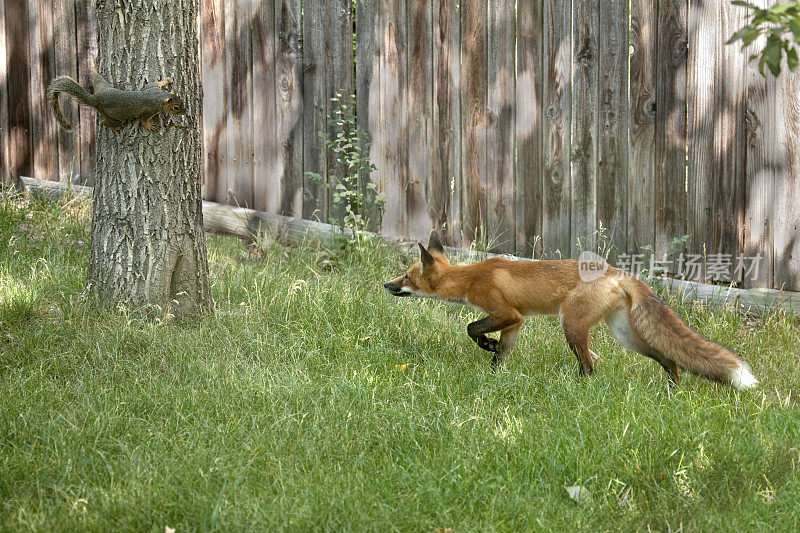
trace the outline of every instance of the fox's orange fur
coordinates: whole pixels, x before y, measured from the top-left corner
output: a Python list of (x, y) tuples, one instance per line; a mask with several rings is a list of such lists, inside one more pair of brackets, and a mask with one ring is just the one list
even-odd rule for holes
[[(421, 259), (403, 275), (385, 284), (385, 288), (394, 295), (427, 297), (474, 306), (486, 312), (487, 316), (468, 325), (468, 333), (482, 349), (495, 353), (491, 367), (503, 362), (513, 349), (527, 314), (559, 314), (566, 340), (579, 361), (581, 374), (590, 374), (593, 370), (593, 359), (598, 358), (589, 348), (590, 329), (602, 319), (607, 323), (614, 337), (624, 346), (656, 360), (666, 370), (672, 382), (679, 382), (679, 368), (741, 388), (750, 388), (758, 383), (746, 363), (726, 348), (705, 339), (695, 332), (642, 281), (625, 272), (610, 266), (593, 281), (580, 279), (578, 260), (517, 261), (495, 258), (464, 266), (450, 265), (438, 237), (434, 232), (427, 249), (420, 243)], [(489, 338), (486, 334), (499, 331), (499, 340)]]

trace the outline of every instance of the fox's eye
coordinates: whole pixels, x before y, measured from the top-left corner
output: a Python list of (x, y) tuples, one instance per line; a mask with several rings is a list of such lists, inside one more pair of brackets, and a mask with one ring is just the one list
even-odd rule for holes
[(408, 274), (406, 274), (403, 279), (406, 280), (410, 280), (410, 278)]

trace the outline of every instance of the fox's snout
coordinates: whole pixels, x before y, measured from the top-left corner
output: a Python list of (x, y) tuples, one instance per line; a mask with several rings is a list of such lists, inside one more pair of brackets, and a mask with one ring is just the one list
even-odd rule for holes
[(410, 296), (410, 293), (407, 289), (403, 291), (403, 285), (402, 278), (398, 278), (398, 279), (387, 282), (383, 285), (386, 290), (391, 294), (395, 296), (401, 297), (406, 296)]
[(383, 285), (386, 290), (393, 295), (397, 296), (400, 295), (400, 286), (397, 284), (393, 282), (387, 282), (383, 284)]

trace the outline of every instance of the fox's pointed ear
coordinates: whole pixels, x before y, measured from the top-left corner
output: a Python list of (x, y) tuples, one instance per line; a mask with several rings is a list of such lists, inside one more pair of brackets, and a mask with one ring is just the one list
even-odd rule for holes
[(418, 243), (420, 249), (421, 259), (422, 266), (423, 270), (434, 267), (435, 265), (435, 261), (433, 257), (424, 247), (422, 243)]
[(445, 252), (441, 240), (440, 235), (438, 231), (435, 230), (431, 232), (429, 239), (428, 250), (433, 252), (437, 252), (443, 255)]

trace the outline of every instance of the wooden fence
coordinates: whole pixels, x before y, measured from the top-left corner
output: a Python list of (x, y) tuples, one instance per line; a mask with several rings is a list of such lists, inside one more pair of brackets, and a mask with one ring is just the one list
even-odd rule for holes
[[(499, 252), (576, 255), (578, 250), (613, 244), (619, 262), (639, 253), (685, 252), (667, 267), (675, 271), (694, 254), (707, 264), (700, 276), (712, 280), (711, 259), (730, 263), (731, 278), (753, 286), (800, 290), (800, 96), (800, 77), (791, 75), (765, 80), (747, 60), (747, 53), (724, 42), (746, 20), (744, 11), (722, 0), (381, 0), (201, 0), (202, 70), (205, 95), (205, 198), (276, 213), (327, 220), (332, 203), (324, 187), (304, 177), (309, 170), (325, 175), (337, 167), (319, 139), (336, 92), (357, 94), (358, 121), (372, 136), (373, 180), (387, 197), (383, 233), (422, 239), (433, 227), (442, 228), (450, 244), (465, 246), (476, 240)], [(44, 89), (53, 74), (71, 74), (86, 82), (96, 46), (92, 3), (75, 0), (38, 0), (0, 5), (0, 114), (0, 167), (4, 176), (26, 174), (52, 179), (91, 174), (94, 120), (92, 110), (70, 111), (79, 134), (58, 131), (43, 99)], [(761, 255), (757, 270), (735, 269), (736, 262)], [(686, 233), (691, 239), (683, 245), (672, 241)]]

